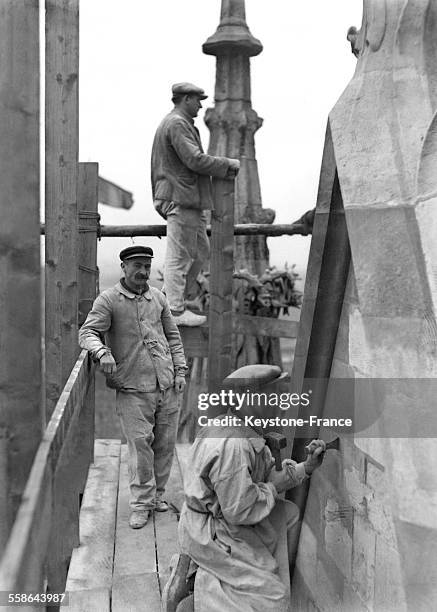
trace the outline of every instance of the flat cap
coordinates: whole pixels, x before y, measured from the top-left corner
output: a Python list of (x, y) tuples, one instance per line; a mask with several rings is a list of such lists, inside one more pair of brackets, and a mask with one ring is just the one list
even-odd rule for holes
[(278, 380), (282, 373), (280, 366), (265, 364), (253, 364), (251, 365), (243, 366), (233, 372), (222, 381), (222, 387), (226, 389), (230, 388), (235, 389), (258, 389), (276, 380)]
[(178, 94), (185, 95), (194, 94), (198, 96), (202, 101), (208, 97), (205, 93), (204, 90), (191, 83), (187, 82), (180, 82), (182, 83), (177, 83), (172, 86), (172, 94)]
[(122, 250), (119, 255), (121, 261), (126, 261), (124, 260), (129, 259), (137, 257), (153, 258), (153, 250), (149, 247), (138, 245), (133, 245)]

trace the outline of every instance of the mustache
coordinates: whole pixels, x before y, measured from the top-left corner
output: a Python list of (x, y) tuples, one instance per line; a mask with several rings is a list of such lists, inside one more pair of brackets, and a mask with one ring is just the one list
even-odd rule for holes
[(142, 280), (148, 280), (148, 276), (147, 276), (140, 274), (135, 274), (135, 279)]

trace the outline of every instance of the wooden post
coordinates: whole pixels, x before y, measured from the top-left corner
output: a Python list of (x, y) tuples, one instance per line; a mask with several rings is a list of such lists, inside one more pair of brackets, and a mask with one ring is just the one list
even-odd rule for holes
[(45, 249), (46, 253), (46, 396), (47, 416), (50, 416), (79, 352), (77, 341), (78, 282), (78, 226), (77, 203), (78, 121), (78, 105), (79, 15), (78, 0), (46, 0), (46, 225)]
[(9, 532), (8, 519), (8, 492), (7, 487), (8, 477), (7, 438), (7, 430), (4, 426), (0, 426), (0, 550), (4, 550), (8, 537)]
[(79, 216), (79, 304), (79, 316), (78, 325), (82, 325), (96, 297), (99, 272), (97, 266), (97, 236), (99, 215), (98, 214), (98, 192), (99, 186), (98, 163), (79, 163), (78, 168), (78, 175), (77, 196)]
[[(82, 325), (97, 295), (98, 279), (99, 272), (97, 266), (97, 234), (99, 217), (98, 212), (98, 197), (100, 181), (98, 174), (98, 163), (78, 163), (78, 185), (77, 190), (79, 217), (79, 327)], [(93, 461), (94, 444), (95, 404), (95, 378), (92, 374), (81, 415), (79, 428), (81, 440), (79, 452), (83, 462), (89, 463)]]
[(211, 255), (210, 278), (209, 337), (208, 364), (208, 388), (211, 393), (220, 389), (222, 381), (231, 371), (232, 365), (232, 305), (234, 232), (234, 181), (217, 179), (214, 182), (214, 196), (215, 208), (212, 214), (211, 227)]
[(40, 394), (41, 386), (41, 325), (39, 206), (39, 17), (37, 0), (3, 0), (0, 4), (0, 205), (1, 212), (0, 233), (0, 328), (1, 357), (0, 362), (0, 463), (2, 467), (0, 477), (3, 504), (1, 511), (6, 512), (3, 523), (3, 538), (11, 527), (41, 436)]

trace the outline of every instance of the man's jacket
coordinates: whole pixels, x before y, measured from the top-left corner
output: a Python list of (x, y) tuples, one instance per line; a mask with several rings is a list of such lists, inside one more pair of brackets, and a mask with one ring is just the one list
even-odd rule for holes
[[(178, 529), (181, 551), (190, 556), (199, 567), (195, 584), (196, 611), (213, 611), (240, 612), (248, 610), (259, 612), (289, 612), (289, 603), (285, 588), (280, 579), (278, 567), (274, 554), (279, 538), (269, 517), (276, 503), (280, 504), (275, 486), (268, 479), (273, 463), (272, 455), (263, 438), (248, 426), (205, 427), (200, 430), (190, 450), (189, 469), (184, 480), (185, 502), (182, 509)], [(305, 477), (304, 464), (294, 464), (292, 468), (293, 483), (296, 487)]]
[(143, 392), (154, 391), (158, 385), (162, 390), (173, 386), (175, 372), (184, 374), (186, 369), (183, 347), (178, 329), (171, 314), (166, 298), (158, 289), (151, 287), (142, 295), (133, 294), (119, 282), (115, 287), (108, 289), (99, 295), (79, 332), (79, 345), (90, 352), (98, 360), (105, 351), (111, 351), (117, 365), (117, 372), (108, 379), (108, 384), (118, 389)]
[(154, 201), (168, 201), (187, 208), (204, 209), (213, 209), (213, 202), (211, 188), (211, 176), (225, 178), (229, 167), (229, 159), (224, 157), (216, 157), (204, 154), (198, 131), (192, 119), (176, 108), (163, 119), (157, 130), (152, 147), (151, 169), (152, 189)]

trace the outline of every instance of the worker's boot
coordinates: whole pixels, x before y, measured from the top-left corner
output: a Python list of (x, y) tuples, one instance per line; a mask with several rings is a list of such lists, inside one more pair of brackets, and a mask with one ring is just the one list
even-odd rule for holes
[(169, 510), (169, 506), (167, 501), (166, 501), (162, 498), (163, 494), (162, 492), (157, 492), (155, 499), (155, 503), (154, 510), (157, 512), (165, 512)]
[(130, 516), (129, 521), (129, 526), (133, 529), (140, 529), (146, 525), (148, 521), (150, 514), (150, 510), (146, 509), (144, 510), (133, 510)]
[[(194, 588), (194, 578), (196, 566), (188, 555), (182, 553), (173, 555), (170, 564), (171, 574), (164, 588), (162, 596), (162, 612), (175, 612), (178, 608), (178, 604), (190, 596)], [(189, 601), (189, 600), (183, 603), (182, 610)]]

